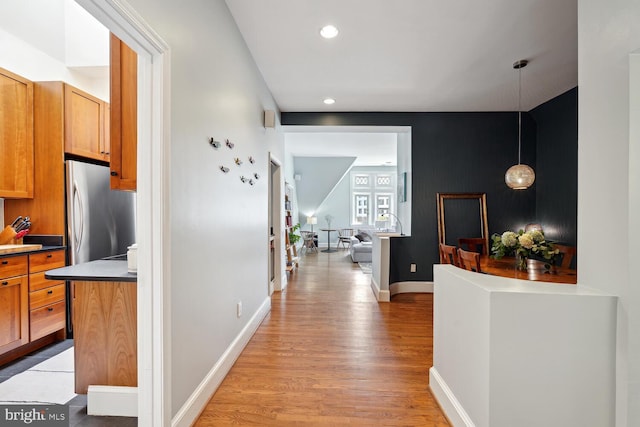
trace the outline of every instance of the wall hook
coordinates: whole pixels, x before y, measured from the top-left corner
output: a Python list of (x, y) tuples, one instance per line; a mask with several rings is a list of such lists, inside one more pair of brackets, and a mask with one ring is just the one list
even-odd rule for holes
[(255, 159), (251, 156), (250, 155), (248, 159), (251, 164), (254, 164), (255, 163)]
[(240, 176), (240, 179), (244, 184), (247, 180), (247, 178), (243, 177), (245, 176)]
[(215, 141), (213, 137), (211, 137), (209, 141), (210, 144), (216, 149), (218, 149), (220, 147), (221, 143), (219, 141)]
[(235, 159), (234, 157), (234, 162), (235, 160), (236, 165), (240, 166), (243, 162), (242, 163), (241, 159), (236, 157)]
[(228, 139), (226, 139), (225, 142), (226, 146), (230, 149), (233, 149), (234, 147), (234, 143), (233, 143)]
[(257, 181), (259, 178), (259, 177), (258, 173), (254, 173), (254, 176)]
[(227, 173), (229, 172), (229, 168), (226, 167), (222, 165), (221, 164), (220, 169), (223, 173)]

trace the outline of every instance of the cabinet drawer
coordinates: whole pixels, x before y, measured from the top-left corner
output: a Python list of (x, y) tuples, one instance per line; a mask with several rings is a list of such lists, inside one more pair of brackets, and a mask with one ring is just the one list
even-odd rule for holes
[(45, 278), (45, 271), (37, 273), (31, 274), (29, 276), (29, 291), (32, 292), (38, 291), (42, 289), (51, 287), (59, 284), (64, 283), (64, 281), (58, 280), (50, 280)]
[(65, 250), (56, 250), (52, 251), (42, 252), (29, 255), (29, 272), (32, 273), (44, 271), (65, 266)]
[(0, 279), (5, 278), (28, 274), (27, 273), (27, 255), (23, 255), (21, 256), (16, 256), (4, 257), (0, 258)]
[(31, 292), (29, 298), (29, 306), (31, 310), (65, 300), (65, 284), (63, 283), (58, 285), (54, 286), (34, 292)]
[(33, 341), (49, 334), (65, 328), (65, 301), (61, 301), (59, 302), (30, 311), (30, 339)]

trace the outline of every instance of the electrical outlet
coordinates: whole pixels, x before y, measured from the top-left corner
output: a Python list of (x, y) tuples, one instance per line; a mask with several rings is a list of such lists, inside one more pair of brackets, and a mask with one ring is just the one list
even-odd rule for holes
[(239, 319), (242, 315), (242, 303), (241, 301), (237, 303), (237, 316)]
[(417, 270), (417, 265), (413, 263), (411, 264), (410, 265), (410, 271), (411, 273), (415, 273)]

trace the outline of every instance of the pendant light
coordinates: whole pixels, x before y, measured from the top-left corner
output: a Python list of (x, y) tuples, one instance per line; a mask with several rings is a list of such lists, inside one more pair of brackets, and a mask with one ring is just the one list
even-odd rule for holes
[(511, 188), (515, 190), (521, 190), (526, 189), (534, 183), (535, 179), (535, 171), (529, 166), (521, 163), (521, 129), (522, 125), (521, 120), (521, 69), (525, 67), (529, 62), (526, 60), (520, 60), (513, 63), (513, 68), (518, 70), (519, 76), (518, 109), (518, 164), (513, 166), (508, 169), (505, 175), (505, 183)]

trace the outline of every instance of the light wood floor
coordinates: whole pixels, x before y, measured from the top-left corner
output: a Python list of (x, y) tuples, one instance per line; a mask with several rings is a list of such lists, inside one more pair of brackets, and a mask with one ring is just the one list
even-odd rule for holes
[(249, 425), (265, 426), (312, 425), (409, 426), (449, 426), (428, 388), (428, 370), (432, 363), (432, 294), (405, 294), (394, 297), (391, 303), (377, 303), (370, 288), (370, 275), (363, 274), (357, 264), (352, 264), (346, 250), (330, 254), (321, 253), (302, 256), (299, 269), (292, 274), (288, 289), (272, 296), (272, 309), (200, 416), (196, 426)]

